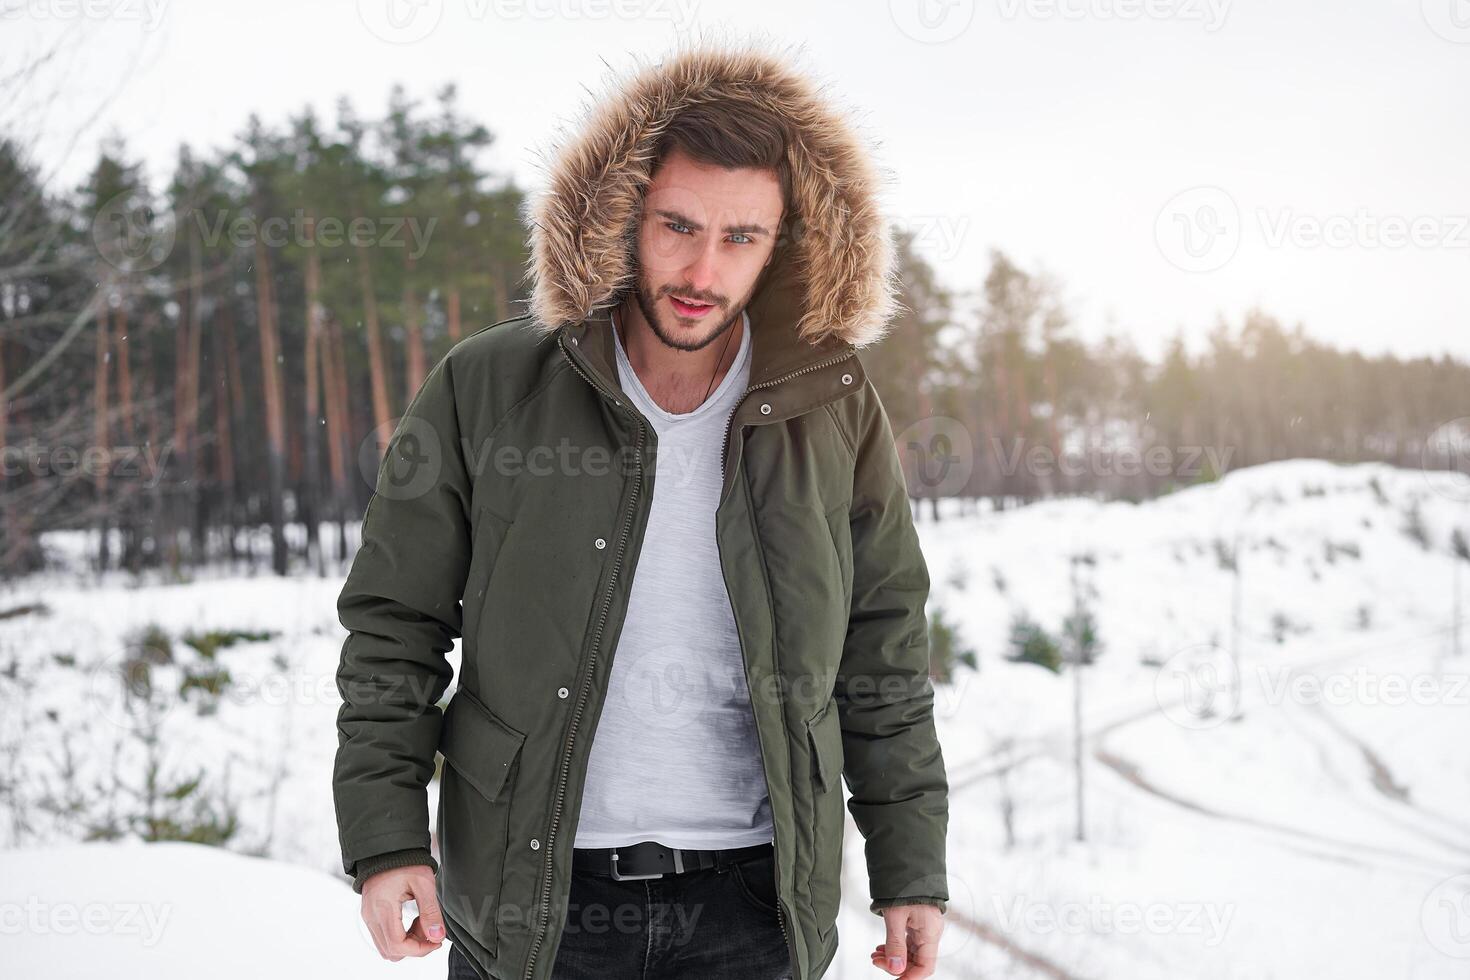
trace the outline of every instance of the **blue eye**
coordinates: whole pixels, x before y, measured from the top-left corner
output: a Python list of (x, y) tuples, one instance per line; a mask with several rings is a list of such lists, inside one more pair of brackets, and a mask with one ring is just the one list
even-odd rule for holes
[(749, 243), (753, 241), (749, 236), (742, 234), (738, 234), (731, 237), (734, 238), (740, 238), (746, 240), (739, 244)]
[[(666, 227), (670, 228), (678, 233), (683, 234), (687, 232), (687, 226), (674, 222), (666, 222)], [(685, 231), (681, 231), (678, 229), (685, 229)]]

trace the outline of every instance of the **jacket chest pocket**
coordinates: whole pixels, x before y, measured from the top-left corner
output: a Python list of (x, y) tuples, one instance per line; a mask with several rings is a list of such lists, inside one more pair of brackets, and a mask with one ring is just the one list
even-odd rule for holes
[(509, 829), (509, 809), (525, 735), (505, 723), (467, 689), (459, 688), (445, 710), (439, 750), (444, 757), (439, 798), (438, 827), (441, 866), (438, 883), (440, 901), (446, 912), (494, 955), (498, 944), (499, 904)]
[(805, 723), (812, 763), (811, 768), (814, 814), (813, 853), (808, 885), (820, 936), (825, 942), (835, 924), (839, 909), (845, 823), (842, 784), (843, 753), (839, 718), (835, 697)]

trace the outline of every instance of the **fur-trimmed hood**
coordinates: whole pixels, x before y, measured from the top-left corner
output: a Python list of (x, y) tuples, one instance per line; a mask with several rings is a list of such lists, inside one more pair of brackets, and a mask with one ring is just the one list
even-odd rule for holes
[[(896, 308), (894, 254), (888, 228), (878, 208), (879, 173), (854, 128), (789, 61), (758, 46), (701, 43), (678, 50), (657, 65), (640, 65), (587, 110), (579, 129), (554, 147), (545, 191), (527, 201), (525, 217), (530, 228), (531, 255), (525, 278), (531, 283), (530, 310), (540, 328), (550, 333), (564, 323), (576, 323), (619, 302), (632, 283), (637, 225), (659, 135), (683, 106), (716, 99), (763, 107), (787, 121), (795, 133), (786, 150), (792, 177), (791, 234), (780, 244), (760, 290), (763, 310), (779, 310), (799, 337), (813, 344), (838, 340), (860, 349), (881, 339)], [(771, 302), (771, 295), (785, 295), (790, 302)]]

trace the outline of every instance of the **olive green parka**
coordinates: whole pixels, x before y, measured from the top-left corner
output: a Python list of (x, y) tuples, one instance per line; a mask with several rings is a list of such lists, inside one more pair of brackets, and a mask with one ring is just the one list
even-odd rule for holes
[[(888, 418), (856, 350), (880, 339), (893, 310), (892, 251), (875, 202), (876, 178), (859, 139), (801, 75), (767, 53), (697, 48), (645, 69), (593, 111), (581, 134), (559, 151), (547, 191), (527, 209), (532, 228), (531, 311), (463, 338), (431, 370), (390, 437), (337, 611), (344, 628), (334, 793), (344, 869), (358, 881), (388, 867), (432, 865), (448, 932), (487, 978), (547, 980), (566, 920), (572, 852), (585, 771), (655, 492), (656, 433), (620, 390), (607, 311), (622, 297), (634, 263), (627, 246), (659, 122), (695, 99), (728, 98), (777, 108), (803, 136), (790, 151), (797, 232), (781, 242), (751, 304), (751, 378), (726, 431), (716, 542), (742, 650), (774, 822), (780, 920), (798, 980), (822, 977), (837, 950), (845, 803), (864, 841), (869, 907), (946, 902), (947, 777), (935, 729), (925, 606), (930, 584)], [(440, 754), (436, 863), (431, 857), (427, 787), (435, 773)], [(461, 640), (461, 672), (444, 708), (453, 673), (445, 655)]]

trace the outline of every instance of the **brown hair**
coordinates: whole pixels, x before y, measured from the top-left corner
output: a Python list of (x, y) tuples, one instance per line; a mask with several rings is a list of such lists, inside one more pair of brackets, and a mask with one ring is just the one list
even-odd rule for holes
[(673, 149), (679, 149), (698, 162), (728, 168), (750, 168), (774, 170), (779, 181), (783, 208), (789, 220), (792, 203), (792, 179), (786, 152), (787, 127), (780, 118), (763, 110), (752, 110), (749, 106), (711, 101), (693, 105), (680, 111), (665, 129), (656, 144), (654, 173)]

